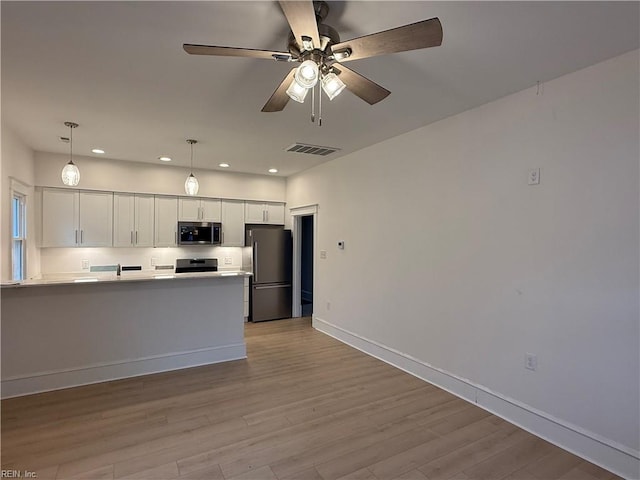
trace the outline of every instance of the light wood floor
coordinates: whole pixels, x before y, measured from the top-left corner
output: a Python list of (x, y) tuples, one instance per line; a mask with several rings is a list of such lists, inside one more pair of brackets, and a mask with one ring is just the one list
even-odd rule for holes
[(309, 318), (248, 325), (246, 331), (249, 359), (11, 399), (2, 402), (2, 468), (35, 471), (40, 479), (59, 478), (216, 479), (439, 479), (608, 480), (615, 476), (451, 395), (311, 329)]

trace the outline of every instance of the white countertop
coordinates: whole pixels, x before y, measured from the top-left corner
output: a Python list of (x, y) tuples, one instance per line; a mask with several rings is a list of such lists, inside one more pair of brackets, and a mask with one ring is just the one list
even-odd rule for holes
[(234, 277), (250, 277), (252, 273), (240, 270), (234, 271), (203, 272), (187, 273), (175, 273), (171, 271), (147, 271), (125, 272), (121, 276), (117, 276), (114, 272), (102, 273), (48, 275), (42, 278), (26, 280), (21, 282), (4, 282), (0, 284), (1, 288), (16, 288), (42, 286), (65, 285), (73, 285), (93, 283), (134, 282), (159, 280), (204, 279)]

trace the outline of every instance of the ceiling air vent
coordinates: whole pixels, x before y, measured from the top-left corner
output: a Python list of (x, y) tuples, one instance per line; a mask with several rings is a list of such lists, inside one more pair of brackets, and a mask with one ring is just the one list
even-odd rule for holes
[(329, 155), (341, 149), (335, 147), (319, 146), (299, 143), (295, 143), (285, 148), (286, 151), (300, 153), (316, 155), (325, 156)]

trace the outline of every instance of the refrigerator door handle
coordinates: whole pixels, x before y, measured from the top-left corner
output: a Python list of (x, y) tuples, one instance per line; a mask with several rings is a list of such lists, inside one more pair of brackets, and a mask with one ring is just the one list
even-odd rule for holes
[(253, 270), (254, 278), (254, 283), (258, 283), (258, 242), (254, 242), (253, 245), (253, 266), (254, 272)]

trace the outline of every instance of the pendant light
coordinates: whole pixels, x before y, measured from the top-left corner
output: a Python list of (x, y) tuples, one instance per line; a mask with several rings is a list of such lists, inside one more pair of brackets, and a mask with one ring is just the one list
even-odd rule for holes
[(190, 164), (191, 169), (190, 174), (187, 178), (185, 182), (185, 191), (187, 195), (193, 196), (198, 193), (199, 185), (197, 178), (192, 174), (193, 166), (193, 145), (197, 143), (197, 140), (189, 139), (187, 141), (190, 145), (191, 152), (190, 159), (191, 157)]
[(73, 162), (73, 139), (72, 135), (73, 129), (78, 127), (78, 123), (68, 122), (64, 122), (64, 125), (70, 128), (70, 159), (63, 169), (61, 175), (63, 184), (69, 186), (78, 186), (80, 178), (80, 173), (78, 168)]

